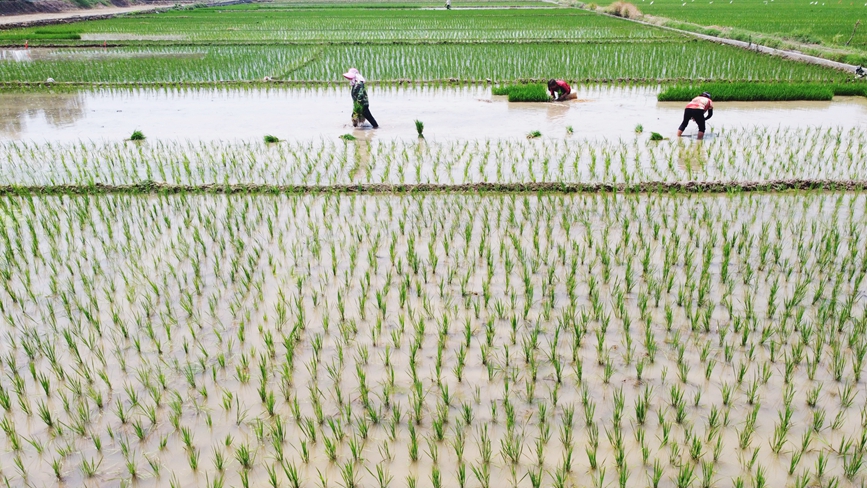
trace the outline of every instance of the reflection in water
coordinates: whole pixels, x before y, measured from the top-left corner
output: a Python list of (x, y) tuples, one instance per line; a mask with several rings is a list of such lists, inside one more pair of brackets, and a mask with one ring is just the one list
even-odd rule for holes
[(355, 147), (354, 154), (354, 163), (349, 172), (350, 179), (353, 180), (364, 175), (370, 166), (371, 156), (370, 143), (373, 138), (374, 130), (370, 129), (355, 128), (351, 134), (356, 138), (353, 142)]
[(12, 93), (8, 94), (0, 94), (0, 134), (10, 137), (17, 137), (27, 129), (28, 120), (44, 118), (48, 125), (54, 128), (59, 128), (71, 126), (84, 117), (85, 113), (84, 109), (85, 105), (84, 99), (81, 93), (40, 93), (36, 94)]
[(148, 58), (195, 59), (202, 59), (208, 54), (204, 51), (196, 51), (182, 52), (176, 51), (166, 52), (150, 51), (152, 50), (137, 51), (125, 48), (68, 48), (64, 49), (46, 48), (31, 48), (29, 49), (0, 49), (0, 61), (19, 62), (44, 61), (79, 61), (84, 60), (97, 61), (117, 59)]
[(565, 101), (567, 102), (553, 102), (547, 103), (547, 120), (550, 122), (555, 122), (562, 121), (568, 113), (570, 106), (571, 102)]
[(688, 180), (693, 180), (697, 174), (702, 174), (705, 167), (708, 161), (708, 156), (705, 152), (705, 148), (701, 141), (696, 141), (696, 144), (682, 145), (678, 148), (677, 162), (678, 166), (681, 170), (686, 172)]
[(23, 49), (0, 49), (0, 60), (5, 61), (21, 62), (32, 61), (31, 51)]

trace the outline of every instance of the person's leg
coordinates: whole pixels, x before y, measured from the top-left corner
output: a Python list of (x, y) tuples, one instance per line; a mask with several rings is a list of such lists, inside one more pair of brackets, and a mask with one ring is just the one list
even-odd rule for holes
[(699, 129), (697, 139), (702, 140), (704, 136), (706, 127), (704, 115), (703, 113), (698, 115), (694, 119), (697, 124)]
[(376, 121), (370, 112), (368, 104), (363, 107), (363, 112), (362, 112), (366, 120), (368, 120), (371, 124), (373, 128), (378, 128), (378, 125)]
[(689, 109), (685, 109), (682, 122), (679, 127), (677, 133), (677, 137), (681, 137), (683, 132), (687, 126), (689, 122), (689, 121), (692, 117), (690, 113), (689, 114)]

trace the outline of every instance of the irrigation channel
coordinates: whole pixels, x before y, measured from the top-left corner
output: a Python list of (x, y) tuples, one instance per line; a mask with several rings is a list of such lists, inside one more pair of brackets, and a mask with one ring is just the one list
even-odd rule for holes
[[(351, 106), (347, 87), (335, 85), (316, 88), (272, 87), (245, 89), (202, 88), (175, 89), (149, 88), (112, 88), (53, 93), (8, 93), (0, 97), (0, 137), (21, 140), (68, 142), (79, 140), (122, 140), (138, 129), (151, 139), (210, 140), (258, 139), (268, 133), (287, 140), (327, 139), (349, 133), (363, 139), (402, 140), (416, 138), (415, 119), (424, 122), (424, 134), (428, 140), (444, 140), (492, 138), (522, 138), (537, 130), (546, 138), (564, 138), (570, 126), (575, 138), (632, 138), (639, 123), (647, 134), (654, 131), (670, 137), (679, 123), (684, 103), (657, 103), (658, 86), (586, 86), (578, 88), (578, 100), (565, 103), (508, 103), (504, 97), (491, 96), (489, 86), (457, 87), (370, 87), (371, 111), (382, 126), (378, 131), (354, 130), (349, 122)], [(783, 128), (819, 127), (867, 128), (867, 100), (859, 97), (839, 97), (830, 102), (717, 103), (715, 114), (709, 125), (711, 138), (716, 130), (756, 127)], [(696, 128), (693, 124), (686, 133), (694, 136)]]

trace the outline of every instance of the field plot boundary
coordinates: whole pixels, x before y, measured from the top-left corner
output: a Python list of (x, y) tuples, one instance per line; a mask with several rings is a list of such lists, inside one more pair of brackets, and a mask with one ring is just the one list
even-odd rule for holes
[(360, 194), (443, 193), (621, 193), (699, 193), (716, 194), (734, 192), (832, 191), (861, 192), (867, 189), (867, 180), (848, 180), (779, 179), (775, 180), (734, 182), (716, 181), (651, 182), (631, 183), (571, 183), (549, 182), (519, 183), (419, 184), (363, 184), (317, 185), (280, 185), (243, 183), (186, 185), (147, 181), (135, 184), (117, 185), (98, 183), (83, 185), (72, 184), (68, 185), (34, 186), (0, 185), (0, 196), (29, 195), (42, 195), (155, 194), (205, 193), (214, 194), (306, 194), (335, 193)]
[[(146, 4), (132, 5), (128, 7), (118, 7), (108, 14), (101, 9), (85, 9), (71, 10), (52, 13), (0, 16), (0, 30), (7, 30), (11, 29), (75, 23), (85, 21), (104, 20), (122, 16), (160, 12), (175, 9), (179, 5), (188, 6), (201, 4), (200, 2), (189, 0), (187, 4), (178, 1), (153, 4)], [(253, 0), (218, 0), (207, 3), (206, 6), (213, 7), (228, 6), (238, 4), (253, 3)], [(25, 18), (40, 16), (45, 18), (27, 20)]]
[(720, 44), (727, 45), (761, 53), (768, 54), (782, 58), (854, 73), (857, 66), (795, 51), (775, 48), (770, 47), (750, 42), (704, 34), (676, 28), (636, 19), (630, 19), (609, 14), (603, 13), (599, 13), (602, 15), (674, 32), (704, 40)]

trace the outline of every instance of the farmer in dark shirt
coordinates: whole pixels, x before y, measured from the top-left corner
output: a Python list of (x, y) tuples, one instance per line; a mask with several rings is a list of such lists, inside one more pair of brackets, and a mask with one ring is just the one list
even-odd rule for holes
[(364, 77), (359, 72), (356, 68), (350, 68), (348, 72), (343, 74), (344, 77), (349, 80), (351, 87), (351, 95), (354, 102), (362, 106), (362, 113), (365, 119), (369, 121), (374, 129), (378, 128), (378, 124), (370, 112), (368, 96), (366, 90)]

